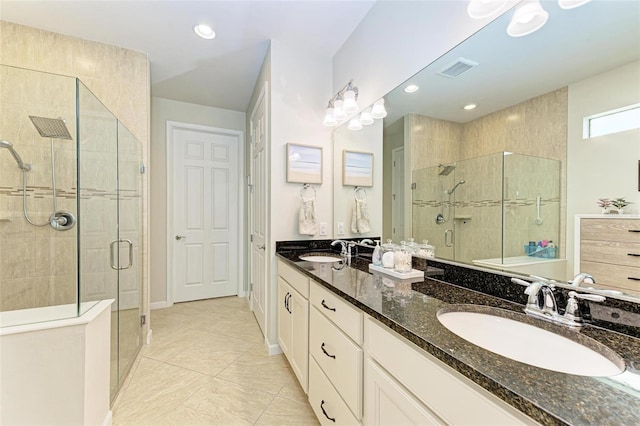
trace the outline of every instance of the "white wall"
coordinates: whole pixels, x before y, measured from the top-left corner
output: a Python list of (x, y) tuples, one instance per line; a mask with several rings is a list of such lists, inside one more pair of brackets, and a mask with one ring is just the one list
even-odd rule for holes
[[(352, 78), (359, 89), (359, 105), (363, 107), (372, 103), (396, 87), (401, 83), (479, 30), (494, 19), (475, 20), (470, 18), (466, 11), (468, 1), (432, 0), (430, 1), (380, 1), (375, 4), (356, 29), (333, 58), (333, 84), (334, 92), (338, 90)], [(521, 0), (509, 0), (510, 5), (516, 5)]]
[[(166, 121), (175, 121), (241, 131), (245, 132), (245, 113), (192, 104), (154, 97), (151, 102), (151, 142), (149, 171), (150, 183), (150, 283), (151, 308), (164, 307), (167, 300), (166, 288), (167, 284), (166, 270), (167, 258), (166, 234), (168, 229), (166, 210), (167, 211), (166, 137)], [(244, 143), (238, 152), (242, 155)]]
[(331, 58), (314, 54), (303, 47), (288, 45), (278, 40), (272, 40), (270, 52), (271, 77), (270, 98), (270, 195), (270, 232), (269, 251), (265, 254), (271, 261), (268, 272), (270, 287), (266, 290), (270, 297), (267, 306), (267, 328), (266, 337), (268, 342), (275, 344), (277, 340), (276, 324), (277, 282), (276, 259), (274, 255), (276, 240), (316, 239), (320, 236), (302, 236), (298, 233), (297, 222), (301, 183), (286, 183), (286, 144), (290, 142), (323, 147), (323, 183), (315, 186), (317, 194), (316, 205), (318, 222), (327, 222), (330, 230), (333, 219), (333, 202), (332, 185), (333, 179), (331, 129), (322, 125), (325, 108), (331, 92)]
[[(583, 121), (584, 117), (635, 104), (640, 103), (640, 62), (635, 62), (598, 75), (569, 86), (567, 153), (568, 162), (567, 173), (567, 243), (574, 241), (574, 218), (576, 214), (600, 213), (600, 209), (596, 204), (597, 198), (614, 198), (623, 197), (634, 203), (625, 208), (625, 213), (640, 213), (640, 194), (638, 186), (638, 162), (640, 158), (640, 130), (634, 130), (583, 140)], [(573, 244), (568, 244), (566, 257), (570, 263), (568, 271), (573, 272), (572, 266), (574, 255)]]

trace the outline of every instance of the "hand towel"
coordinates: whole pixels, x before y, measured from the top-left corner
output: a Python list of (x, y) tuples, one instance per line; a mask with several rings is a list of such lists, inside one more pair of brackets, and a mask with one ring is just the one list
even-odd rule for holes
[(316, 218), (315, 203), (315, 199), (306, 199), (301, 197), (301, 203), (299, 213), (299, 233), (302, 235), (315, 235), (317, 226)]
[(355, 199), (355, 203), (352, 215), (351, 230), (354, 233), (358, 233), (360, 234), (370, 232), (370, 220), (368, 211), (368, 207), (366, 199)]

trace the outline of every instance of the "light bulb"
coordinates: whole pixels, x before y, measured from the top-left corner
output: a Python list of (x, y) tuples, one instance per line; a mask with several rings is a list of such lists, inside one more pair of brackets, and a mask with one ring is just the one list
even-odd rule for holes
[(343, 107), (343, 99), (339, 99), (334, 102), (334, 108), (333, 115), (336, 120), (339, 121), (346, 119), (348, 115), (344, 110)]
[(371, 107), (368, 107), (370, 108), (366, 108), (361, 114), (360, 117), (360, 121), (362, 125), (368, 125), (373, 124), (374, 120), (371, 114)]
[(361, 130), (363, 127), (358, 117), (355, 117), (351, 119), (349, 124), (348, 127), (349, 130)]
[(330, 107), (326, 108), (325, 116), (323, 121), (323, 125), (330, 127), (333, 127), (337, 125), (337, 121), (334, 117), (334, 108)]
[(349, 88), (344, 94), (344, 96), (343, 111), (348, 114), (356, 112), (358, 110), (358, 106), (355, 97), (355, 93), (353, 89)]
[(508, 34), (513, 37), (521, 37), (532, 33), (538, 30), (547, 22), (549, 15), (541, 6), (538, 0), (526, 0), (517, 7), (512, 19), (508, 26), (507, 31)]
[(419, 86), (415, 84), (409, 84), (402, 90), (407, 93), (413, 93), (419, 90)]
[(375, 102), (372, 108), (371, 115), (372, 117), (376, 119), (380, 119), (386, 117), (387, 113), (385, 108), (384, 105), (384, 99), (382, 98)]
[(477, 19), (481, 19), (488, 18), (496, 16), (503, 11), (509, 0), (471, 0), (469, 4), (467, 9), (468, 15), (472, 18)]
[(193, 27), (194, 32), (200, 37), (206, 39), (211, 39), (215, 38), (216, 35), (213, 29), (209, 26), (205, 24), (198, 24)]

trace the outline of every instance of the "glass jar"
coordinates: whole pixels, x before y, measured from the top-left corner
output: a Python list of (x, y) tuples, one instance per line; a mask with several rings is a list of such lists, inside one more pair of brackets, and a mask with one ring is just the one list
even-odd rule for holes
[(423, 257), (428, 258), (434, 258), (435, 256), (435, 247), (431, 245), (428, 244), (428, 240), (423, 240), (423, 242), (419, 249), (419, 250), (418, 254)]
[(412, 252), (408, 245), (403, 241), (400, 246), (395, 249), (394, 254), (394, 267), (396, 272), (404, 273), (412, 271)]
[(412, 252), (413, 254), (417, 254), (419, 252), (420, 246), (419, 244), (415, 242), (414, 238), (409, 238), (407, 242), (407, 245)]
[(394, 254), (395, 250), (398, 246), (393, 243), (391, 239), (388, 239), (386, 243), (381, 245), (382, 259), (382, 266), (386, 268), (390, 268), (390, 269), (394, 268)]

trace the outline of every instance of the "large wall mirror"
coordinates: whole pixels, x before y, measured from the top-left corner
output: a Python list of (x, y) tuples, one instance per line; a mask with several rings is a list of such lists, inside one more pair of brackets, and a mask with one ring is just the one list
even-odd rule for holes
[[(516, 39), (505, 32), (514, 11), (506, 13), (384, 97), (388, 113), (381, 127), (383, 141), (380, 189), (374, 193), (381, 198), (381, 236), (398, 242), (413, 237), (418, 243), (427, 240), (436, 247), (436, 258), (523, 274), (535, 274), (565, 282), (574, 277), (574, 226), (576, 214), (600, 214), (597, 199), (624, 197), (633, 203), (624, 212), (636, 217), (640, 211), (639, 175), (640, 129), (584, 139), (585, 117), (640, 104), (640, 3), (636, 0), (609, 1), (595, 0), (573, 10), (560, 9), (557, 1), (543, 0), (542, 5), (549, 13), (549, 20), (538, 32)], [(334, 141), (344, 144), (356, 133), (343, 126), (336, 130)], [(409, 83), (420, 88), (411, 94), (404, 90)], [(379, 140), (365, 126), (368, 141)], [(337, 209), (344, 205), (343, 198), (333, 200)], [(640, 295), (640, 286), (625, 293)], [(334, 146), (334, 157), (343, 153)], [(463, 108), (474, 103), (474, 109)]]

